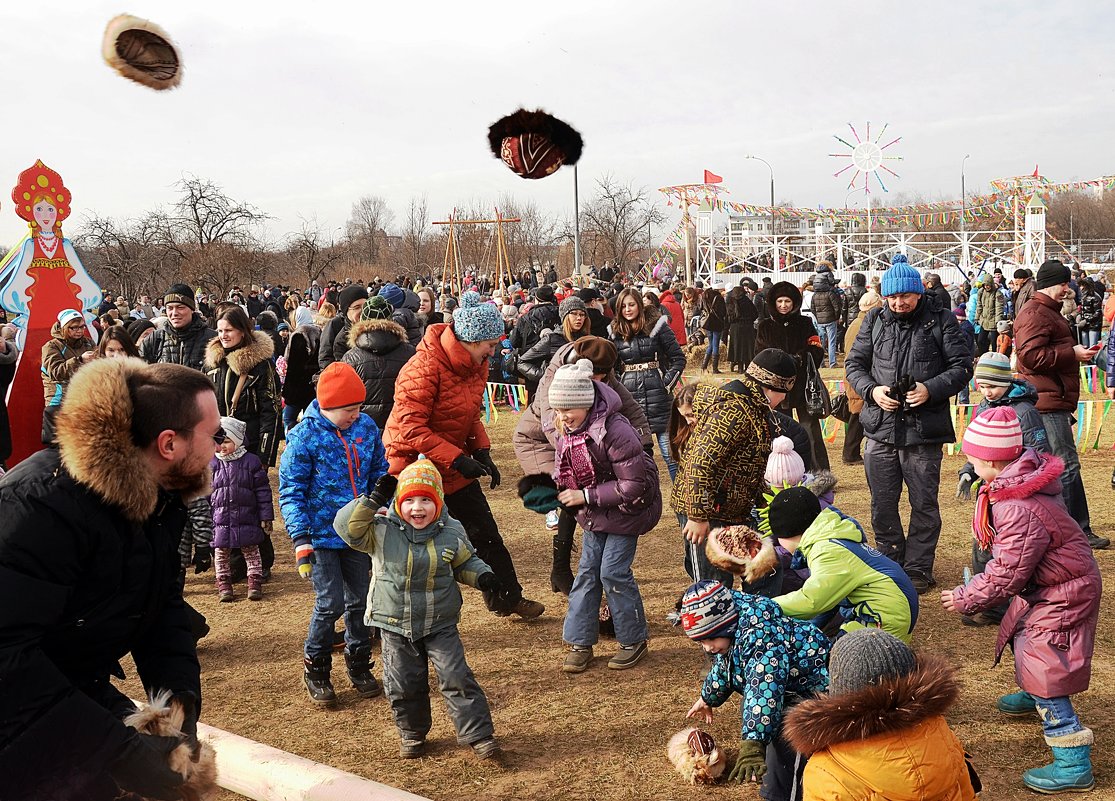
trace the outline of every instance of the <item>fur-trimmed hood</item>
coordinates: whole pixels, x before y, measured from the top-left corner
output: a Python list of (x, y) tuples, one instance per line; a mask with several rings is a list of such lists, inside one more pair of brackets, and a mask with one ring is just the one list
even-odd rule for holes
[(798, 753), (809, 755), (844, 742), (861, 740), (910, 728), (929, 718), (943, 715), (957, 699), (960, 690), (953, 667), (940, 657), (922, 654), (914, 671), (906, 676), (850, 693), (823, 696), (800, 703), (787, 714), (783, 734)]
[(804, 483), (818, 498), (822, 498), (827, 495), (834, 492), (838, 482), (837, 477), (829, 470), (818, 470), (812, 477), (807, 479)]
[(390, 319), (373, 319), (359, 321), (351, 326), (348, 332), (348, 343), (350, 347), (357, 347), (375, 353), (382, 353), (392, 350), (399, 344), (408, 342), (407, 332), (400, 324)]
[(141, 359), (99, 359), (85, 366), (75, 374), (68, 386), (65, 398), (56, 420), (56, 433), (62, 464), (74, 479), (123, 512), (130, 521), (141, 522), (153, 515), (158, 502), (159, 487), (151, 472), (145, 468), (142, 454), (132, 439), (133, 404), (127, 385), (128, 378), (147, 367)]
[(273, 341), (268, 334), (260, 331), (253, 331), (251, 339), (235, 350), (226, 351), (221, 344), (219, 338), (212, 339), (207, 345), (205, 364), (207, 370), (217, 369), (226, 360), (232, 372), (239, 376), (248, 374), (259, 364), (273, 356), (275, 350)]
[(1027, 448), (1020, 457), (1006, 467), (988, 487), (992, 502), (1027, 498), (1039, 493), (1050, 495), (1062, 493), (1060, 477), (1064, 471), (1064, 463), (1060, 458)]

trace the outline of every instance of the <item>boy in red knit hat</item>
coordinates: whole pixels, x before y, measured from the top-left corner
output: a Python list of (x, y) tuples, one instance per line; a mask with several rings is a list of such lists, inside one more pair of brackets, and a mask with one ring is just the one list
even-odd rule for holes
[(498, 753), (489, 706), (485, 695), (467, 663), (457, 625), (463, 603), (458, 581), (491, 593), (500, 593), (504, 587), (489, 565), (477, 556), (461, 523), (446, 511), (441, 474), (432, 462), (422, 458), (401, 470), (390, 509), (384, 508), (391, 496), (381, 484), (374, 493), (351, 501), (335, 516), (334, 529), (352, 548), (372, 555), (372, 583), (369, 590), (366, 622), (381, 631), (385, 689), (401, 739), (400, 756), (406, 760), (422, 756), (430, 728), (429, 665), (432, 661), (459, 743), (470, 745), (481, 759)]
[(341, 507), (358, 496), (372, 492), (378, 481), (387, 474), (387, 463), (380, 432), (374, 421), (360, 411), (366, 389), (352, 365), (336, 361), (325, 368), (318, 379), (317, 397), (306, 410), (302, 420), (287, 433), (287, 446), (280, 460), (279, 483), (280, 510), (294, 545), (299, 575), (314, 582), (315, 603), (304, 648), (304, 681), (312, 703), (328, 707), (337, 701), (330, 677), (335, 620), (345, 615), (345, 659), (349, 676), (360, 697), (376, 697), (382, 690), (371, 672), (371, 633), (363, 618), (369, 580), (367, 556), (349, 548), (333, 529), (333, 518)]
[(962, 449), (984, 483), (977, 496), (972, 532), (982, 547), (991, 549), (992, 559), (968, 584), (940, 593), (945, 610), (972, 616), (1008, 599), (1012, 600), (999, 629), (996, 662), (1010, 643), (1014, 654), (1015, 677), (1021, 691), (1000, 697), (998, 711), (1012, 717), (1040, 716), (1046, 743), (1052, 748), (1054, 762), (1025, 772), (1021, 780), (1028, 787), (1044, 794), (1091, 790), (1094, 784), (1090, 757), (1094, 733), (1079, 721), (1070, 698), (1089, 686), (1102, 585), (1100, 573), (1084, 532), (1065, 507), (1060, 478), (1065, 466), (1058, 457), (1023, 447), (1022, 430), (1015, 409), (1001, 405), (976, 416), (964, 433)]

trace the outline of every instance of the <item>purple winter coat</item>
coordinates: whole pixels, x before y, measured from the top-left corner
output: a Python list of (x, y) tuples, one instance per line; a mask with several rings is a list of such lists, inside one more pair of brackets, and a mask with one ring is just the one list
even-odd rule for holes
[(999, 629), (996, 656), (997, 664), (1007, 644), (1013, 644), (1016, 680), (1023, 691), (1046, 698), (1074, 695), (1088, 689), (1102, 587), (1100, 573), (1087, 539), (1064, 505), (1060, 477), (1065, 467), (1059, 458), (1028, 449), (989, 485), (995, 534), (991, 563), (967, 585), (954, 589), (955, 605), (964, 614), (972, 615), (1014, 596)]
[(214, 532), (212, 544), (214, 548), (236, 548), (260, 544), (264, 538), (261, 522), (274, 520), (272, 494), (266, 471), (258, 457), (251, 453), (246, 453), (240, 459), (224, 461), (214, 457), (210, 464), (213, 475), (213, 491), (210, 499), (213, 513)]
[[(587, 443), (597, 483), (588, 488), (588, 504), (574, 507), (575, 515), (581, 526), (596, 533), (620, 534), (638, 536), (651, 530), (661, 518), (662, 502), (657, 468), (653, 458), (644, 451), (640, 437), (630, 422), (619, 411), (622, 405), (619, 395), (608, 386), (594, 380), (596, 399), (582, 428), (588, 435)], [(553, 411), (547, 410), (543, 419), (543, 429), (556, 443), (554, 478), (557, 482), (561, 456), (569, 441), (555, 431)]]

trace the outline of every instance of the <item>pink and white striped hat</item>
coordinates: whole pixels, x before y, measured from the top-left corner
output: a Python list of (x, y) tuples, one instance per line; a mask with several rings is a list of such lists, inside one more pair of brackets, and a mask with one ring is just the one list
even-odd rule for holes
[(962, 449), (964, 454), (988, 461), (1014, 461), (1023, 451), (1021, 427), (1016, 412), (1008, 406), (990, 408), (972, 419), (963, 436)]

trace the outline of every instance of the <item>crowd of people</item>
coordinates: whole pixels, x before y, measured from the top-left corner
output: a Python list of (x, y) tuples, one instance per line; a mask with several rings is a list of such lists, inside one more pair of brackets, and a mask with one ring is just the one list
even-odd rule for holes
[[(829, 798), (841, 787), (862, 796), (972, 799), (980, 788), (976, 771), (942, 716), (959, 694), (953, 667), (910, 649), (924, 596), (935, 587), (943, 446), (957, 440), (949, 403), (968, 401), (972, 377), (983, 398), (963, 436), (956, 498), (974, 498), (972, 579), (940, 593), (940, 603), (969, 625), (999, 625), (998, 657), (1011, 645), (1020, 690), (998, 700), (1002, 714), (1038, 717), (1054, 761), (1024, 773), (1023, 783), (1043, 793), (1092, 789), (1091, 736), (1070, 701), (1088, 686), (1102, 583), (1092, 551), (1110, 544), (1092, 530), (1073, 430), (1081, 363), (1103, 364), (1115, 399), (1115, 346), (1102, 344), (1105, 286), (1053, 259), (1006, 280), (993, 268), (950, 286), (896, 254), (889, 270), (871, 279), (856, 272), (845, 289), (827, 260), (804, 285), (745, 278), (729, 291), (660, 277), (644, 282), (607, 266), (580, 288), (549, 270), (525, 270), (510, 287), (470, 273), (461, 286), (423, 279), (233, 288), (221, 301), (181, 283), (131, 304), (108, 293), (93, 331), (78, 311), (63, 310), (43, 351), (43, 449), (0, 478), (0, 769), (21, 797), (113, 798), (119, 790), (172, 799), (182, 779), (165, 765), (166, 743), (123, 726), (132, 703), (109, 682), (130, 651), (146, 688), (170, 690), (188, 711), (184, 735), (195, 742), (202, 687), (195, 645), (209, 624), (182, 599), (185, 572), (213, 570), (220, 602), (234, 602), (243, 580), (249, 601), (261, 602), (277, 555), (272, 524), (282, 521), (298, 573), (313, 584), (314, 602), (302, 654), (305, 689), (313, 705), (333, 705), (332, 654), (341, 646), (348, 678), (360, 697), (387, 696), (405, 759), (422, 757), (431, 726), (429, 666), (432, 662), (459, 741), (484, 759), (500, 753), (488, 703), (460, 639), (461, 583), (479, 589), (491, 615), (535, 619), (546, 611), (526, 595), (487, 498), (512, 466), (495, 462), (482, 414), (488, 382), (525, 384), (527, 399), (513, 434), (522, 504), (553, 532), (552, 591), (566, 595), (563, 673), (591, 670), (603, 630), (618, 641), (606, 668), (632, 670), (649, 652), (647, 619), (633, 565), (639, 538), (659, 524), (666, 504), (676, 517), (689, 587), (679, 598), (675, 621), (708, 657), (707, 675), (689, 715), (705, 721), (735, 693), (741, 696), (741, 738), (731, 779), (761, 781), (764, 799)], [(815, 393), (820, 368), (843, 369), (847, 425), (841, 461), (864, 468), (871, 495), (869, 527), (840, 511)], [(0, 399), (18, 351), (9, 327), (0, 333)], [(883, 772), (851, 767), (896, 751), (903, 756)], [(579, 564), (570, 564), (577, 527), (583, 529)], [(904, 489), (912, 511), (905, 527), (898, 506)], [(0, 405), (0, 463), (8, 420)], [(277, 504), (267, 475), (278, 467)]]

